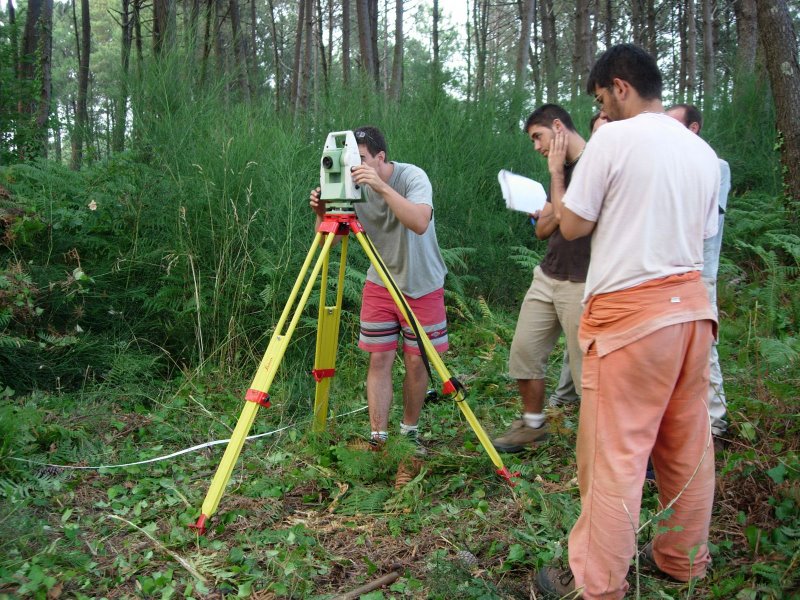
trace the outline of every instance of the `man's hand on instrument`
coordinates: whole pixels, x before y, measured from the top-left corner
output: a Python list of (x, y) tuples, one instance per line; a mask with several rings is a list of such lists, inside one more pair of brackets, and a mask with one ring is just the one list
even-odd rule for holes
[(316, 214), (320, 218), (324, 217), (325, 211), (325, 201), (320, 200), (321, 187), (318, 187), (310, 192), (310, 200), (309, 204)]
[(382, 194), (388, 186), (380, 177), (376, 169), (366, 164), (362, 164), (351, 168), (351, 172), (354, 182), (360, 186), (367, 185), (375, 192), (379, 194)]

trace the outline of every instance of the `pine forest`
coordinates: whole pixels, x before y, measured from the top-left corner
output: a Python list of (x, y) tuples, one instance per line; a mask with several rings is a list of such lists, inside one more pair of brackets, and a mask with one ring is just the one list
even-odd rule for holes
[[(529, 114), (544, 103), (567, 109), (580, 137), (588, 141), (597, 98), (587, 87), (595, 60), (615, 44), (634, 44), (655, 58), (663, 79), (663, 106), (694, 105), (703, 116), (699, 136), (731, 167), (717, 280), (718, 352), (727, 405), (724, 431), (714, 439), (715, 487), (708, 547), (713, 562), (704, 579), (664, 580), (636, 556), (629, 567), (627, 598), (800, 599), (800, 64), (800, 4), (792, 0), (85, 0), (3, 0), (0, 4), (0, 598), (188, 598), (539, 599), (535, 574), (551, 564), (568, 565), (568, 537), (581, 511), (576, 455), (580, 403), (553, 403), (545, 408), (550, 437), (526, 451), (493, 456), (485, 444), (520, 418), (520, 388), (509, 373), (509, 358), (521, 303), (548, 248), (524, 213), (507, 209), (497, 175), (503, 169), (549, 185), (548, 165), (524, 128)], [(438, 243), (447, 272), (443, 290), (450, 349), (430, 365), (429, 389), (415, 436), (399, 435), (406, 376), (415, 364), (398, 352), (393, 364), (388, 438), (377, 452), (370, 443), (373, 362), (359, 347), (362, 294), (373, 257), (358, 235), (332, 242), (322, 275), (310, 257), (319, 247), (310, 193), (324, 180), (327, 135), (375, 125), (386, 135), (386, 159), (418, 165), (431, 179)], [(661, 504), (655, 480), (642, 487), (641, 514), (630, 525), (640, 551), (674, 512)], [(562, 335), (550, 355), (545, 382), (548, 397), (557, 392), (566, 344)], [(332, 347), (333, 356), (320, 362), (319, 346)], [(329, 405), (316, 400), (321, 386), (329, 392)], [(420, 459), (415, 439), (429, 451)]]

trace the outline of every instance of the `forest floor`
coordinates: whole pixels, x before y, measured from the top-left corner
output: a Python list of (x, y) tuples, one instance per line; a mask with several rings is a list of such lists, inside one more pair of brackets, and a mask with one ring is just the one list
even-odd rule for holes
[[(511, 472), (519, 472), (514, 488), (501, 478), (455, 404), (445, 399), (426, 405), (422, 422), (429, 453), (421, 462), (412, 461), (413, 447), (395, 434), (381, 452), (367, 451), (360, 441), (368, 427), (360, 370), (352, 369), (332, 394), (333, 417), (323, 435), (310, 434), (310, 399), (290, 401), (273, 393), (274, 406), (260, 411), (251, 433), (274, 433), (246, 443), (204, 536), (192, 529), (225, 446), (216, 445), (158, 462), (120, 468), (77, 469), (41, 466), (39, 462), (89, 467), (145, 460), (228, 435), (242, 404), (223, 377), (189, 378), (159, 396), (108, 399), (104, 392), (63, 395), (35, 395), (7, 400), (22, 428), (13, 443), (25, 450), (6, 452), (0, 482), (0, 598), (32, 597), (41, 598), (333, 598), (389, 574), (399, 575), (386, 587), (364, 594), (361, 598), (539, 598), (532, 581), (538, 567), (566, 560), (566, 537), (579, 509), (574, 450), (578, 407), (549, 408), (551, 438), (534, 451), (502, 457)], [(731, 425), (725, 449), (716, 455), (717, 483), (710, 542), (715, 564), (708, 577), (694, 585), (668, 583), (633, 565), (630, 572), (631, 598), (800, 598), (797, 563), (800, 556), (797, 395), (798, 382), (781, 373), (755, 375), (749, 367), (732, 370), (727, 382)], [(514, 382), (502, 374), (507, 350), (485, 329), (455, 334), (463, 351), (449, 358), (469, 390), (468, 402), (490, 435), (504, 429), (518, 414)], [(654, 483), (646, 482), (638, 544), (644, 546), (661, 520)], [(399, 466), (413, 463), (417, 466), (396, 486)]]

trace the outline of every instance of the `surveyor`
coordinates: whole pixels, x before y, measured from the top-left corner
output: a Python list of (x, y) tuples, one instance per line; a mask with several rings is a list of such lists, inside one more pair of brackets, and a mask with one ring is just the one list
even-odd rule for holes
[[(654, 58), (637, 46), (622, 43), (605, 51), (590, 70), (587, 88), (610, 120), (589, 141), (564, 197), (553, 196), (553, 208), (562, 233), (567, 240), (591, 235), (592, 258), (587, 276), (579, 339), (584, 354), (581, 402), (577, 444), (577, 470), (582, 509), (568, 541), (569, 568), (545, 567), (537, 575), (537, 586), (548, 595), (582, 594), (584, 600), (623, 598), (628, 587), (626, 576), (636, 549), (642, 491), (648, 457), (652, 455), (661, 507), (671, 507), (651, 542), (646, 544), (641, 556), (661, 574), (682, 581), (704, 576), (711, 561), (707, 543), (714, 493), (714, 459), (706, 404), (710, 348), (716, 332), (716, 319), (700, 276), (703, 264), (703, 240), (717, 234), (719, 173), (717, 154), (701, 139), (664, 113), (661, 100), (662, 78)], [(565, 145), (564, 135), (553, 138), (554, 148)]]
[[(524, 130), (533, 143), (534, 150), (546, 159), (551, 178), (548, 202), (536, 217), (536, 237), (549, 240), (547, 251), (541, 263), (534, 269), (532, 281), (521, 306), (509, 358), (509, 373), (517, 382), (523, 409), (521, 418), (513, 422), (509, 430), (491, 441), (496, 449), (503, 452), (519, 452), (533, 447), (547, 438), (548, 428), (544, 412), (545, 378), (548, 358), (562, 331), (565, 336), (571, 374), (579, 396), (582, 358), (577, 337), (585, 279), (589, 263), (590, 242), (588, 238), (568, 242), (561, 234), (551, 201), (554, 196), (562, 197), (586, 143), (577, 131), (568, 112), (556, 104), (546, 104), (533, 111), (526, 121)], [(562, 136), (564, 144), (555, 149), (550, 142), (557, 136)]]
[[(377, 127), (363, 126), (353, 131), (363, 163), (352, 170), (353, 181), (366, 189), (366, 201), (354, 203), (356, 215), (438, 354), (449, 349), (443, 287), (447, 270), (437, 242), (431, 184), (426, 173), (415, 165), (388, 160), (387, 140)], [(370, 265), (362, 293), (358, 347), (369, 353), (367, 380), (367, 397), (371, 429), (369, 442), (374, 449), (381, 447), (387, 441), (389, 413), (393, 397), (392, 370), (401, 334), (405, 377), (403, 383), (403, 414), (399, 431), (417, 445), (418, 455), (426, 452), (419, 435), (418, 423), (428, 387), (429, 376), (415, 332), (403, 317), (374, 267)], [(319, 200), (319, 188), (311, 192), (310, 203), (319, 224), (325, 213), (325, 202)]]

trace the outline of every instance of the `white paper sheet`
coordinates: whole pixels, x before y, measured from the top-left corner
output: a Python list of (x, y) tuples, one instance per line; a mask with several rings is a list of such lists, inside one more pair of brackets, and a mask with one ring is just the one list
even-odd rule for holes
[(545, 206), (547, 195), (541, 183), (506, 170), (501, 170), (498, 174), (498, 179), (507, 208), (527, 213), (533, 213), (540, 210)]

